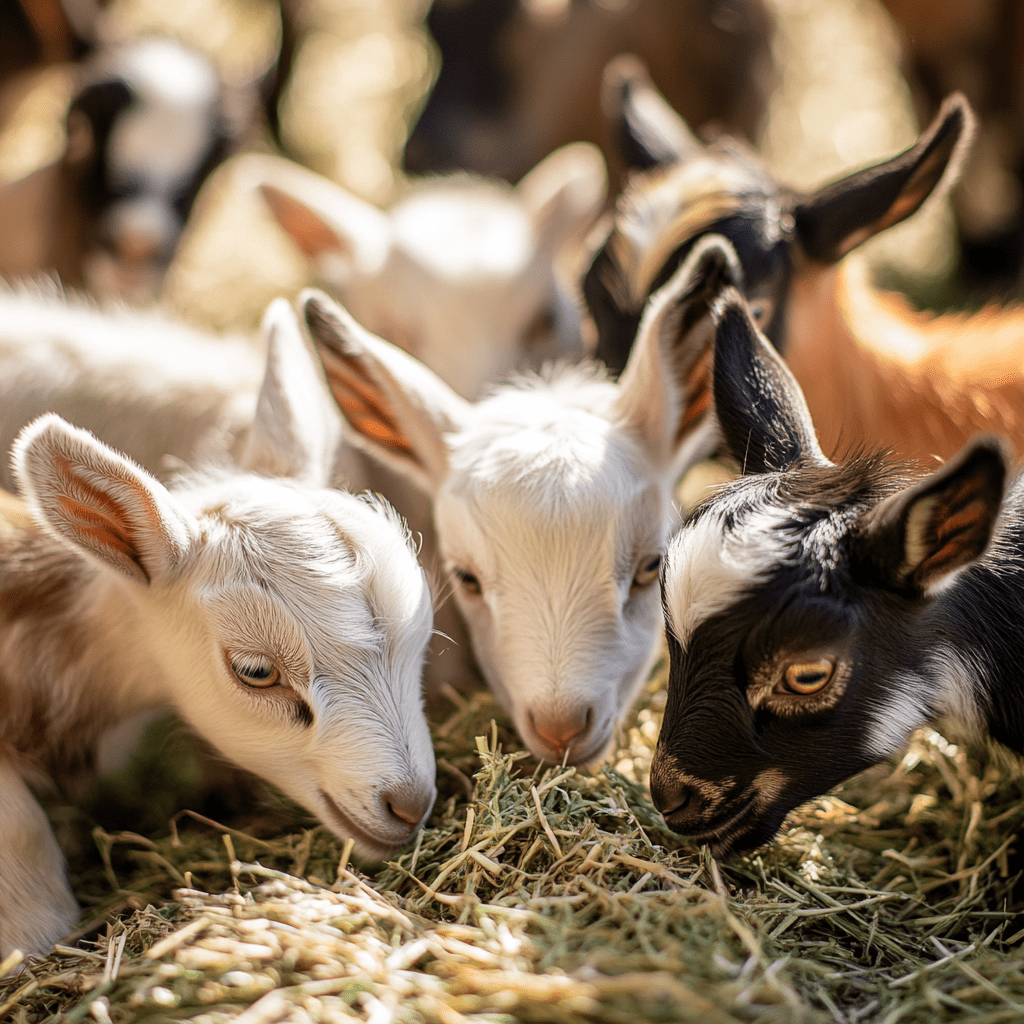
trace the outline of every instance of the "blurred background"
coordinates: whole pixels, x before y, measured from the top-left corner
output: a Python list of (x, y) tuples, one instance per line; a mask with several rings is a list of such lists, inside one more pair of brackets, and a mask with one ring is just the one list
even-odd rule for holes
[[(705, 134), (726, 126), (751, 138), (781, 181), (803, 189), (908, 146), (947, 92), (963, 88), (982, 119), (972, 158), (952, 201), (939, 202), (871, 243), (869, 257), (881, 282), (906, 290), (918, 304), (940, 307), (1019, 295), (1024, 254), (1021, 177), (1024, 166), (1024, 6), (1015, 0), (535, 0), (396, 0), (110, 0), (0, 0), (0, 189), (58, 160), (74, 140), (67, 111), (86, 63), (103, 44), (153, 32), (181, 41), (211, 58), (228, 88), (255, 90), (259, 114), (233, 148), (282, 153), (381, 207), (401, 196), (409, 171), (431, 173), (457, 168), (518, 178), (556, 145), (581, 137), (604, 143), (597, 94), (602, 65), (617, 51), (631, 49), (645, 57), (658, 88)], [(254, 196), (232, 186), (229, 160), (200, 193), (158, 298), (187, 320), (219, 328), (250, 328), (272, 296), (292, 293), (312, 279), (311, 267)], [(16, 231), (15, 220), (0, 206), (0, 234)], [(611, 182), (620, 181), (612, 159)]]

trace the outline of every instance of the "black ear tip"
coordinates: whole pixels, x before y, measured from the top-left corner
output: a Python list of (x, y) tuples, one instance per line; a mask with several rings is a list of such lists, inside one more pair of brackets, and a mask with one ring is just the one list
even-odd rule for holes
[(945, 98), (934, 120), (934, 135), (957, 140), (970, 140), (974, 135), (976, 124), (976, 117), (968, 100), (962, 92), (956, 91)]
[(298, 302), (299, 307), (307, 321), (314, 318), (320, 320), (325, 318), (332, 304), (328, 296), (318, 289), (305, 289), (300, 294)]
[(630, 53), (623, 53), (613, 58), (605, 67), (602, 78), (602, 108), (607, 116), (617, 116), (619, 111), (629, 102), (631, 95), (635, 90), (651, 86), (651, 81), (645, 64), (639, 57)]
[(315, 343), (325, 347), (339, 354), (356, 354), (352, 343), (351, 334), (339, 307), (324, 293), (316, 289), (306, 289), (300, 295), (298, 302), (303, 318)]
[(958, 90), (946, 96), (941, 105), (939, 117), (943, 119), (954, 117), (964, 121), (973, 120), (973, 110), (964, 93)]
[(973, 441), (969, 458), (987, 464), (993, 475), (1000, 475), (1004, 477), (1008, 474), (1012, 456), (1008, 443), (1001, 437), (994, 435), (984, 435)]

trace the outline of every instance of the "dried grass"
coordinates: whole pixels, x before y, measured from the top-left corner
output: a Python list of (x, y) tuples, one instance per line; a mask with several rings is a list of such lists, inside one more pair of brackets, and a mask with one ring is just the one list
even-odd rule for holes
[(621, 744), (617, 760), (593, 773), (537, 765), (518, 752), (487, 694), (458, 698), (454, 714), (435, 727), (442, 797), (412, 850), (364, 875), (349, 866), (350, 849), (321, 827), (298, 827), (264, 838), (183, 813), (157, 838), (95, 829), (96, 855), (75, 860), (77, 892), (111, 917), (106, 933), (64, 948), (0, 985), (0, 1021), (173, 1020), (260, 1022), (358, 1020), (382, 1022), (547, 1021), (562, 1024), (674, 1022), (963, 1021), (985, 1024), (1024, 1019), (1024, 973), (1016, 835), (1024, 816), (1019, 768), (996, 758), (969, 755), (934, 732), (921, 734), (901, 762), (874, 770), (800, 809), (773, 848), (720, 862), (665, 831), (643, 785), (664, 696), (658, 679)]

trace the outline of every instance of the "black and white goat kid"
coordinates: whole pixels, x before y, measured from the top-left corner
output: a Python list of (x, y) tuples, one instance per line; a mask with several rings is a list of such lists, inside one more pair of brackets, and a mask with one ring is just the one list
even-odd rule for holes
[(1017, 654), (1024, 639), (1024, 484), (1007, 482), (1007, 457), (999, 440), (978, 438), (938, 471), (922, 479), (879, 454), (859, 454), (835, 465), (822, 455), (805, 400), (791, 372), (757, 330), (739, 293), (727, 288), (715, 307), (714, 400), (723, 438), (746, 474), (709, 497), (672, 542), (664, 565), (663, 590), (671, 668), (666, 714), (651, 772), (651, 795), (672, 829), (710, 843), (717, 852), (752, 848), (772, 839), (790, 809), (901, 749), (912, 730), (940, 716), (950, 716), (1018, 752), (1024, 751), (1024, 701)]

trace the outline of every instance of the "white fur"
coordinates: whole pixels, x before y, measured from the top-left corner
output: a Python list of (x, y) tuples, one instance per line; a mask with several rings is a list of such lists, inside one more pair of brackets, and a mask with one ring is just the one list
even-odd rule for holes
[[(474, 407), (473, 421), (450, 439), (451, 471), (435, 498), (434, 515), (443, 565), (469, 568), (483, 584), (479, 597), (458, 586), (454, 595), (467, 624), (479, 666), (535, 754), (559, 761), (564, 753), (538, 737), (536, 723), (553, 723), (592, 708), (592, 724), (583, 744), (571, 750), (572, 761), (587, 761), (605, 749), (615, 723), (629, 706), (651, 665), (658, 631), (658, 592), (656, 584), (631, 593), (631, 582), (641, 562), (664, 549), (671, 520), (671, 479), (658, 473), (641, 446), (613, 422), (615, 386), (565, 377), (555, 386), (537, 390), (508, 389)], [(581, 407), (568, 404), (570, 394)]]
[[(259, 345), (242, 337), (218, 338), (152, 314), (113, 308), (102, 311), (84, 302), (28, 289), (15, 292), (0, 289), (0, 449), (7, 451), (23, 424), (44, 412), (53, 411), (95, 434), (157, 475), (165, 475), (174, 462), (192, 463), (216, 453), (235, 454), (252, 423), (265, 362)], [(5, 459), (0, 481), (8, 490), (13, 482)]]
[[(429, 811), (434, 797), (434, 760), (421, 697), (422, 662), (432, 627), (431, 595), (403, 524), (387, 505), (325, 488), (327, 468), (320, 445), (304, 440), (313, 407), (334, 415), (292, 315), (285, 303), (267, 315), (272, 352), (247, 459), (252, 466), (287, 466), (291, 479), (262, 476), (240, 468), (214, 467), (176, 481), (169, 489), (90, 435), (51, 415), (28, 426), (15, 445), (16, 474), (38, 524), (0, 534), (0, 589), (23, 580), (26, 540), (48, 582), (35, 597), (36, 604), (0, 624), (0, 689), (7, 688), (8, 710), (0, 721), (0, 770), (26, 779), (61, 774), (65, 749), (100, 747), (104, 734), (154, 707), (173, 707), (218, 750), (301, 802), (366, 856), (379, 857), (404, 845)], [(52, 838), (24, 791), (0, 789), (0, 960), (17, 944), (27, 953), (40, 954), (71, 927), (76, 916)], [(239, 659), (266, 659), (280, 670), (282, 683), (267, 690), (240, 682), (229, 666)], [(37, 721), (19, 709), (46, 708), (41, 738)], [(4, 899), (9, 885), (21, 885), (20, 903)], [(300, 700), (312, 709), (312, 724), (302, 721)], [(305, 352), (306, 374), (296, 372)], [(22, 847), (31, 839), (32, 860)]]
[[(319, 292), (306, 294), (305, 317), (324, 360), (329, 382), (347, 417), (353, 440), (422, 487), (432, 497), (437, 549), (455, 584), (455, 600), (466, 623), (478, 665), (533, 753), (548, 760), (588, 761), (600, 755), (644, 679), (654, 656), (661, 623), (656, 572), (634, 586), (638, 572), (663, 552), (673, 520), (672, 491), (676, 481), (685, 371), (679, 350), (689, 350), (676, 313), (694, 268), (682, 267), (652, 304), (641, 326), (631, 362), (617, 384), (593, 366), (556, 370), (541, 378), (518, 378), (474, 405), (465, 401), (420, 363), (368, 332)], [(467, 572), (480, 583), (478, 594), (472, 581), (458, 583)], [(366, 391), (373, 392), (372, 402), (360, 409)], [(353, 375), (367, 383), (352, 390)]]
[(925, 678), (912, 673), (893, 673), (887, 702), (870, 709), (870, 725), (867, 735), (867, 750), (880, 760), (892, 756), (904, 749), (911, 733), (930, 720), (928, 697), (931, 691)]
[[(681, 647), (685, 650), (696, 628), (711, 617), (728, 609), (744, 591), (769, 575), (785, 557), (787, 549), (785, 534), (778, 529), (785, 516), (785, 511), (765, 506), (744, 516), (742, 536), (737, 540), (726, 530), (724, 513), (728, 510), (720, 505), (683, 527), (670, 544), (666, 560), (665, 583), (665, 602), (668, 624)], [(749, 542), (752, 535), (758, 538), (757, 543)]]
[(890, 692), (891, 700), (883, 706), (873, 709), (871, 727), (868, 736), (868, 749), (880, 759), (896, 754), (904, 748), (911, 733), (934, 718), (934, 710), (953, 719), (962, 727), (977, 736), (983, 736), (986, 730), (986, 711), (977, 682), (988, 674), (969, 653), (945, 647), (931, 653), (921, 676), (904, 673), (895, 675)]
[[(604, 205), (606, 186), (604, 163), (595, 147), (576, 143), (557, 151), (536, 167), (516, 188), (465, 176), (443, 177), (418, 183), (385, 214), (315, 174), (281, 159), (253, 155), (236, 162), (238, 180), (248, 187), (260, 187), (274, 214), (302, 251), (314, 259), (323, 284), (342, 300), (361, 324), (419, 358), (465, 398), (478, 398), (488, 383), (504, 379), (515, 369), (539, 366), (544, 359), (580, 352), (578, 313), (560, 291), (554, 265), (567, 243), (579, 242)], [(553, 312), (555, 325), (543, 322)]]

